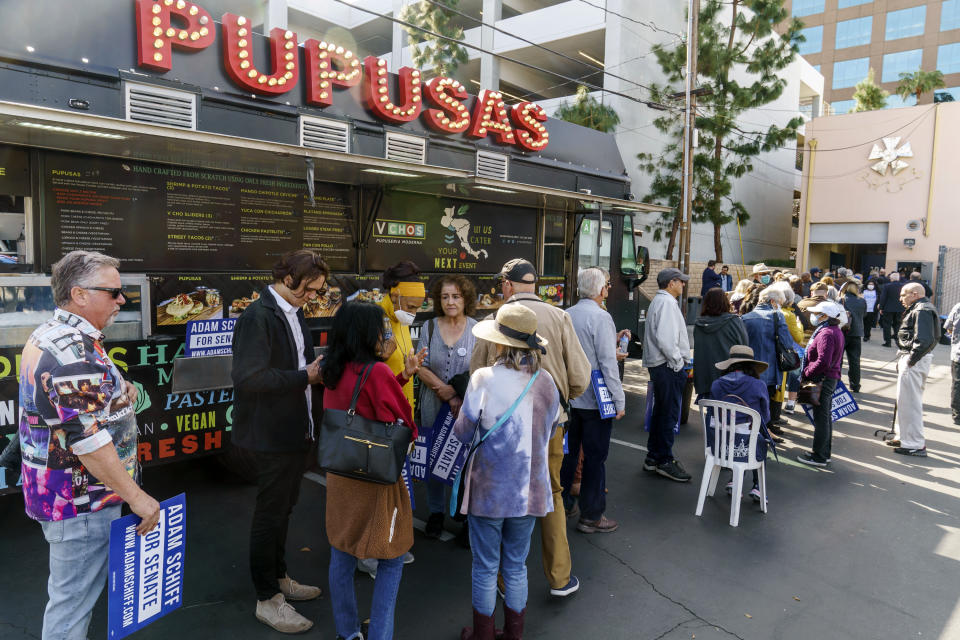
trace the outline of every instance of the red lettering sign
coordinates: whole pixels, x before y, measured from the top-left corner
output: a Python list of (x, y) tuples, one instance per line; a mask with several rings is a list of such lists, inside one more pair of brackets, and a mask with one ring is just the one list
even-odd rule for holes
[(225, 13), (222, 18), (224, 45), (224, 63), (228, 74), (235, 83), (250, 91), (265, 95), (277, 95), (287, 92), (296, 85), (298, 77), (298, 61), (297, 36), (291, 31), (278, 28), (271, 29), (271, 61), (272, 73), (259, 71), (253, 63), (252, 38), (249, 21), (243, 16)]
[(346, 88), (354, 86), (360, 82), (362, 71), (360, 62), (351, 51), (332, 43), (310, 39), (303, 43), (306, 60), (307, 88), (306, 102), (324, 107), (332, 104), (332, 88)]
[(515, 105), (511, 108), (510, 115), (516, 129), (516, 141), (519, 146), (531, 151), (539, 151), (546, 147), (549, 142), (549, 135), (544, 125), (539, 123), (547, 121), (547, 117), (542, 107), (534, 103), (528, 102), (523, 102)]
[(454, 79), (443, 77), (431, 78), (426, 84), (424, 94), (427, 102), (438, 108), (426, 108), (424, 115), (426, 123), (434, 130), (446, 133), (462, 133), (470, 123), (470, 114), (462, 103), (469, 95), (461, 84)]
[(412, 121), (418, 116), (422, 107), (420, 80), (420, 71), (409, 67), (402, 67), (398, 72), (398, 91), (395, 99), (390, 98), (388, 69), (385, 61), (369, 55), (364, 61), (366, 77), (363, 86), (365, 103), (368, 109), (381, 119), (398, 124)]
[[(136, 11), (138, 62), (139, 66), (162, 72), (172, 70), (172, 47), (187, 50), (201, 50), (212, 44), (215, 38), (214, 25), (209, 13), (195, 4), (179, 0), (136, 0)], [(183, 24), (179, 27), (173, 26), (171, 19), (173, 15)]]
[(482, 90), (473, 109), (472, 123), (466, 135), (475, 138), (485, 138), (488, 134), (495, 137), (500, 144), (515, 144), (515, 137), (507, 113), (506, 107), (499, 92), (488, 90)]

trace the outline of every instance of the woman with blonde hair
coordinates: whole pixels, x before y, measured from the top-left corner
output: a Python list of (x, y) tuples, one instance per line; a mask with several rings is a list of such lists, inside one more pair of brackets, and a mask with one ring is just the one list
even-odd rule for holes
[(752, 280), (747, 279), (743, 279), (738, 282), (736, 287), (730, 295), (729, 299), (732, 308), (735, 313), (738, 312), (743, 299), (749, 291), (753, 283)]

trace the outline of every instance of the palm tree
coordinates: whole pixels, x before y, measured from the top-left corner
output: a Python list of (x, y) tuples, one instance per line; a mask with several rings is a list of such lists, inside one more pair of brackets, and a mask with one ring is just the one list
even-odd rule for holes
[(852, 111), (860, 112), (886, 108), (886, 99), (889, 93), (876, 84), (874, 68), (870, 68), (866, 78), (856, 85), (854, 96), (856, 104)]
[(904, 72), (899, 74), (900, 82), (896, 90), (897, 95), (906, 100), (910, 95), (915, 95), (919, 104), (921, 94), (945, 87), (943, 75), (939, 70), (929, 71), (924, 71), (919, 69), (915, 72)]

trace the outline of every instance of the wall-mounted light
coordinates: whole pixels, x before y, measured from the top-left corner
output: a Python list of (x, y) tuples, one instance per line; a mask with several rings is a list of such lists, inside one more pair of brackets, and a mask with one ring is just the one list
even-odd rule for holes
[(600, 66), (601, 67), (605, 67), (605, 63), (593, 57), (581, 50), (578, 50), (578, 54), (588, 60)]
[(417, 178), (421, 175), (392, 170), (382, 169), (367, 168), (362, 171), (369, 173), (405, 177)]
[(117, 134), (66, 127), (30, 122), (18, 122), (17, 124), (20, 126), (48, 131), (101, 138), (122, 140), (128, 137)]

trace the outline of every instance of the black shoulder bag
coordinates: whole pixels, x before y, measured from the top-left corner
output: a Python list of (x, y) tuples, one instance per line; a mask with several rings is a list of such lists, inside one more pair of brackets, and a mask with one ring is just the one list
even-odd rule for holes
[(801, 358), (792, 347), (783, 345), (779, 336), (778, 328), (780, 312), (774, 309), (774, 337), (776, 349), (777, 363), (778, 369), (782, 372), (788, 372), (798, 369), (801, 365)]
[(363, 370), (357, 381), (348, 411), (325, 408), (321, 425), (318, 455), (318, 462), (322, 469), (340, 475), (381, 484), (395, 484), (400, 476), (411, 441), (412, 429), (400, 420), (386, 423), (356, 415), (356, 407), (361, 389), (374, 365), (369, 363)]

